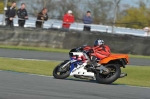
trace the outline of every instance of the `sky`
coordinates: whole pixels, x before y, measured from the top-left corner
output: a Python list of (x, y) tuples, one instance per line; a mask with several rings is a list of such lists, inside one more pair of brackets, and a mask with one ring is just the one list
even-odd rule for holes
[(135, 5), (134, 2), (139, 0), (121, 0), (120, 4), (121, 3), (122, 4), (126, 4)]
[[(121, 0), (120, 4), (129, 4), (130, 6), (134, 6), (137, 7), (137, 5), (136, 2), (138, 2), (139, 0)], [(148, 1), (148, 0), (142, 0), (142, 1)], [(150, 1), (150, 0), (149, 1)]]

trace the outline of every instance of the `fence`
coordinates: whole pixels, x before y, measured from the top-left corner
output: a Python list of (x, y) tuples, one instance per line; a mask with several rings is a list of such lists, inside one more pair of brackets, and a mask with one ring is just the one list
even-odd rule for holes
[[(143, 30), (131, 29), (123, 28), (119, 27), (115, 27), (115, 29), (114, 27), (115, 33), (120, 34), (129, 34), (139, 36), (147, 36)], [(52, 19), (51, 19), (47, 21), (43, 24), (43, 28), (58, 28), (58, 29), (62, 28), (62, 22), (63, 24), (62, 20)], [(91, 31), (103, 32), (112, 33), (112, 26), (103, 25), (89, 24), (90, 27), (91, 25)], [(81, 23), (78, 23), (76, 22), (72, 24), (71, 25), (70, 29), (77, 30), (78, 30), (82, 31), (85, 24)], [(35, 17), (29, 17), (29, 20), (26, 21), (25, 27), (35, 27), (35, 22), (37, 21)], [(14, 18), (14, 26), (18, 26), (18, 18)], [(2, 15), (0, 15), (0, 20), (2, 17)], [(3, 23), (1, 22), (0, 22), (1, 24)], [(38, 21), (40, 21), (39, 19)]]

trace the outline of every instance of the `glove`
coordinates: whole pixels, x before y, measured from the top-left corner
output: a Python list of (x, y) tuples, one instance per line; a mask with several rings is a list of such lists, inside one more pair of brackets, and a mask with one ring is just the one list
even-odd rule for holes
[(90, 48), (89, 53), (94, 53), (93, 49), (91, 49)]
[(83, 49), (83, 53), (88, 53), (90, 51), (84, 50)]
[(80, 52), (84, 50), (83, 49), (82, 47), (79, 47), (75, 49)]

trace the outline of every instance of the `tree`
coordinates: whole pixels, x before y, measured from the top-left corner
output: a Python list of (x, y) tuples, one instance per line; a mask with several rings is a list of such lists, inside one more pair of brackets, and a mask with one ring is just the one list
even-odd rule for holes
[(83, 14), (81, 13), (83, 13), (81, 9), (80, 8), (81, 0), (63, 0), (63, 3), (62, 0), (61, 0), (56, 3), (57, 5), (56, 4), (57, 8), (56, 6), (57, 10), (57, 16), (60, 16), (58, 17), (62, 19), (62, 17), (68, 10), (72, 10), (73, 12), (73, 14), (76, 20), (77, 21), (81, 20), (81, 18)]
[(75, 20), (79, 22), (81, 22), (84, 14), (89, 10), (91, 11), (94, 23), (98, 24), (102, 23), (103, 24), (109, 23), (107, 22), (112, 21), (113, 17), (114, 6), (112, 1), (110, 0), (24, 0), (24, 4), (25, 2), (28, 6), (27, 9), (30, 14), (30, 15), (37, 16), (40, 10), (41, 11), (43, 7), (47, 7), (49, 12), (48, 15), (52, 18), (62, 19), (63, 15), (69, 10), (72, 10), (73, 12), (74, 17), (75, 15)]
[(146, 2), (140, 1), (139, 4), (139, 8), (137, 7), (131, 7), (126, 10), (124, 10), (124, 11), (120, 13), (122, 15), (120, 19), (117, 20), (118, 23), (124, 23), (126, 24), (118, 25), (119, 26), (120, 26), (132, 28), (142, 28), (149, 25), (150, 27), (150, 16), (149, 18), (150, 14), (150, 9), (148, 8), (147, 7), (145, 3)]
[[(42, 12), (42, 10), (45, 6), (48, 10), (48, 13), (50, 17), (50, 18), (54, 16), (55, 12), (55, 7), (56, 3), (55, 5), (55, 0), (32, 0), (32, 2), (29, 0), (25, 1), (25, 2), (28, 6), (27, 10), (29, 11), (30, 15), (34, 16), (38, 16), (37, 15), (41, 10)], [(32, 3), (33, 2), (35, 3)]]
[(109, 19), (110, 20), (112, 17), (112, 9), (113, 5), (112, 1), (108, 0), (107, 1), (103, 0), (94, 0), (93, 2), (89, 1), (88, 0), (88, 5), (86, 6), (90, 9), (88, 10), (91, 10), (93, 16), (94, 22), (94, 23), (98, 24), (102, 23), (103, 24), (107, 23)]
[(48, 10), (48, 14), (50, 17), (51, 18), (55, 18), (57, 17), (58, 19), (62, 19), (62, 17), (68, 10), (72, 10), (74, 15), (75, 15), (75, 18), (78, 19), (80, 15), (80, 10), (78, 8), (79, 6), (77, 5), (81, 2), (77, 2), (82, 0), (32, 0), (32, 2), (34, 2), (34, 5), (33, 3), (32, 4), (30, 0), (27, 1), (24, 2), (28, 5), (28, 6), (30, 13), (30, 15), (37, 16), (37, 15), (45, 6)]
[(4, 1), (2, 0), (0, 0), (0, 14), (4, 13)]

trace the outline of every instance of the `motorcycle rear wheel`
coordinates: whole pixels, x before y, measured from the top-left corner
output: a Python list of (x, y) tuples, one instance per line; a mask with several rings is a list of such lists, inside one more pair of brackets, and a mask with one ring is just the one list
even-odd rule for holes
[(121, 72), (120, 65), (116, 64), (109, 64), (104, 66), (111, 72), (107, 74), (108, 73), (105, 74), (104, 72), (104, 74), (99, 72), (98, 70), (95, 76), (97, 77), (96, 78), (96, 79), (99, 83), (104, 84), (110, 84), (117, 80), (120, 76)]

